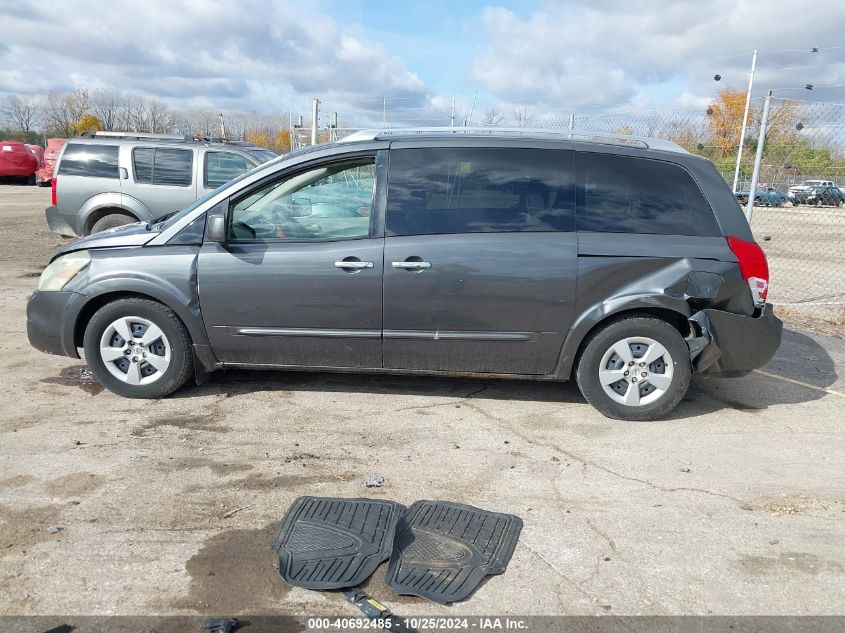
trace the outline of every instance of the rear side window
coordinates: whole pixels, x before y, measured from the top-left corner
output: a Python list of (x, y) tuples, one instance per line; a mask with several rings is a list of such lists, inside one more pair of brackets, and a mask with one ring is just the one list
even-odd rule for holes
[(691, 175), (680, 166), (659, 160), (585, 152), (578, 152), (576, 159), (579, 183), (578, 192), (577, 227), (579, 231), (594, 232), (654, 234), (696, 236), (720, 236), (720, 230), (711, 209)]
[(99, 145), (83, 143), (72, 143), (67, 146), (60, 162), (58, 175), (69, 175), (118, 179), (118, 145)]
[(193, 161), (193, 151), (184, 149), (162, 148), (134, 148), (133, 153), (133, 167), (136, 183), (170, 186), (190, 186), (192, 181)]
[(210, 151), (205, 153), (205, 188), (216, 188), (220, 186), (253, 168), (255, 166), (242, 156), (228, 152), (212, 152)]
[(388, 235), (446, 234), (486, 232), (574, 231), (574, 177), (571, 151), (498, 148), (425, 148), (391, 150), (390, 155), (386, 229)]

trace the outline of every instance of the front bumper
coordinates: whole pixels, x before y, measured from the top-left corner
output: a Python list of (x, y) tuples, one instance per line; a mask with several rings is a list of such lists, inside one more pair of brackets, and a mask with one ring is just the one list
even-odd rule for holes
[(79, 234), (76, 228), (76, 222), (79, 220), (77, 214), (65, 214), (60, 212), (56, 206), (48, 206), (45, 211), (47, 223), (50, 231), (62, 235), (79, 237)]
[(697, 373), (713, 373), (729, 376), (743, 375), (768, 363), (780, 346), (783, 323), (774, 314), (772, 304), (766, 304), (757, 317), (739, 315), (715, 309), (705, 309), (694, 314), (690, 320), (697, 324), (703, 334), (710, 338), (710, 343), (693, 359), (693, 367)]
[(74, 338), (74, 329), (77, 317), (86, 297), (78, 293), (70, 291), (57, 291), (43, 292), (37, 291), (28, 299), (27, 310), (27, 333), (30, 344), (38, 350), (46, 353), (79, 358)]

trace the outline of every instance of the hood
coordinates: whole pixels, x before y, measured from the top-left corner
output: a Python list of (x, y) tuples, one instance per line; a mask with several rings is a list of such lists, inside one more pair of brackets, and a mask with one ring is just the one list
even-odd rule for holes
[(106, 248), (139, 247), (144, 245), (158, 235), (159, 231), (147, 230), (147, 223), (139, 222), (110, 229), (76, 240), (58, 248), (53, 254), (53, 258), (74, 251)]

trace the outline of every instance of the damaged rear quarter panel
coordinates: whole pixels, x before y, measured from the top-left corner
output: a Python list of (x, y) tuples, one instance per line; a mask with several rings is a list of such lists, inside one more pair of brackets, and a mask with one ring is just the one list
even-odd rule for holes
[(637, 309), (660, 309), (669, 310), (686, 318), (703, 308), (713, 308), (744, 315), (752, 315), (754, 308), (748, 287), (742, 277), (735, 257), (724, 238), (634, 234), (579, 233), (578, 256), (578, 289), (572, 328), (563, 344), (556, 372), (558, 377), (566, 379), (570, 376), (576, 356), (583, 340), (595, 326), (613, 315)]

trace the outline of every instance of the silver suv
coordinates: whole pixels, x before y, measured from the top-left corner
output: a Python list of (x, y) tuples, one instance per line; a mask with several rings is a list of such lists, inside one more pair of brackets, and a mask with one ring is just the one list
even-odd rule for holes
[(226, 141), (194, 140), (189, 137), (143, 134), (96, 133), (93, 137), (83, 137), (70, 140), (59, 157), (55, 175), (52, 182), (52, 205), (46, 209), (46, 220), (51, 231), (69, 236), (83, 236), (138, 221), (150, 222), (181, 209), (230, 180), (275, 157), (276, 153), (248, 143)]

